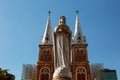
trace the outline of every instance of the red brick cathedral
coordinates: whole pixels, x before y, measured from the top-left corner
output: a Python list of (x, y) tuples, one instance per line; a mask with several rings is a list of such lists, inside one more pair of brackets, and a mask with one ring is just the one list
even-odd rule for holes
[[(70, 57), (71, 61), (70, 62), (70, 66), (72, 74), (72, 79), (75, 80), (91, 80), (90, 69), (88, 58), (88, 54), (87, 49), (88, 44), (86, 42), (85, 36), (83, 36), (81, 26), (79, 21), (78, 12), (77, 10), (76, 12), (76, 17), (75, 30), (74, 35), (71, 41), (71, 52)], [(36, 80), (52, 80), (54, 71), (54, 58), (53, 41), (52, 35), (53, 33), (51, 27), (50, 15), (50, 11), (48, 17), (48, 18), (45, 31), (39, 46), (39, 53), (37, 65), (36, 72)]]

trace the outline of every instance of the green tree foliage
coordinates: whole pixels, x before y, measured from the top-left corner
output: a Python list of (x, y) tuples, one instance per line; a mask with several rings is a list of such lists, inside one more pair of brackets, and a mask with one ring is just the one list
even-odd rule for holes
[(6, 70), (4, 70), (0, 68), (0, 80), (15, 80), (15, 76), (12, 74), (8, 73), (8, 72), (7, 68)]

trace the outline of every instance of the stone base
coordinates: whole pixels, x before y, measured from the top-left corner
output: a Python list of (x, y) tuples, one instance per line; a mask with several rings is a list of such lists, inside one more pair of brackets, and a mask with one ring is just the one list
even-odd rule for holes
[(60, 77), (58, 78), (54, 78), (51, 80), (72, 80), (70, 78)]
[(63, 66), (59, 66), (61, 67), (56, 68), (54, 73), (53, 74), (53, 78), (67, 78), (72, 79), (72, 74), (69, 68)]

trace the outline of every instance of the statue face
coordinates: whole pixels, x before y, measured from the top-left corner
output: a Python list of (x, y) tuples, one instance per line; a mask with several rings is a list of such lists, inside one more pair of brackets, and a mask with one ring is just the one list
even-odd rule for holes
[(60, 24), (66, 24), (66, 18), (63, 16), (61, 16), (60, 19)]

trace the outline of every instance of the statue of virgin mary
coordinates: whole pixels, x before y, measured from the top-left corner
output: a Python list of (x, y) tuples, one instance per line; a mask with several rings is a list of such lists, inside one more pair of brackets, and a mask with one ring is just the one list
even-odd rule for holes
[(61, 77), (70, 78), (71, 80), (72, 76), (70, 69), (70, 52), (71, 38), (71, 32), (69, 28), (66, 24), (66, 18), (63, 16), (60, 17), (60, 22), (58, 26), (55, 28), (54, 35), (54, 42), (53, 40), (54, 46), (53, 44), (54, 48), (54, 71), (55, 71), (53, 75), (53, 78)]

